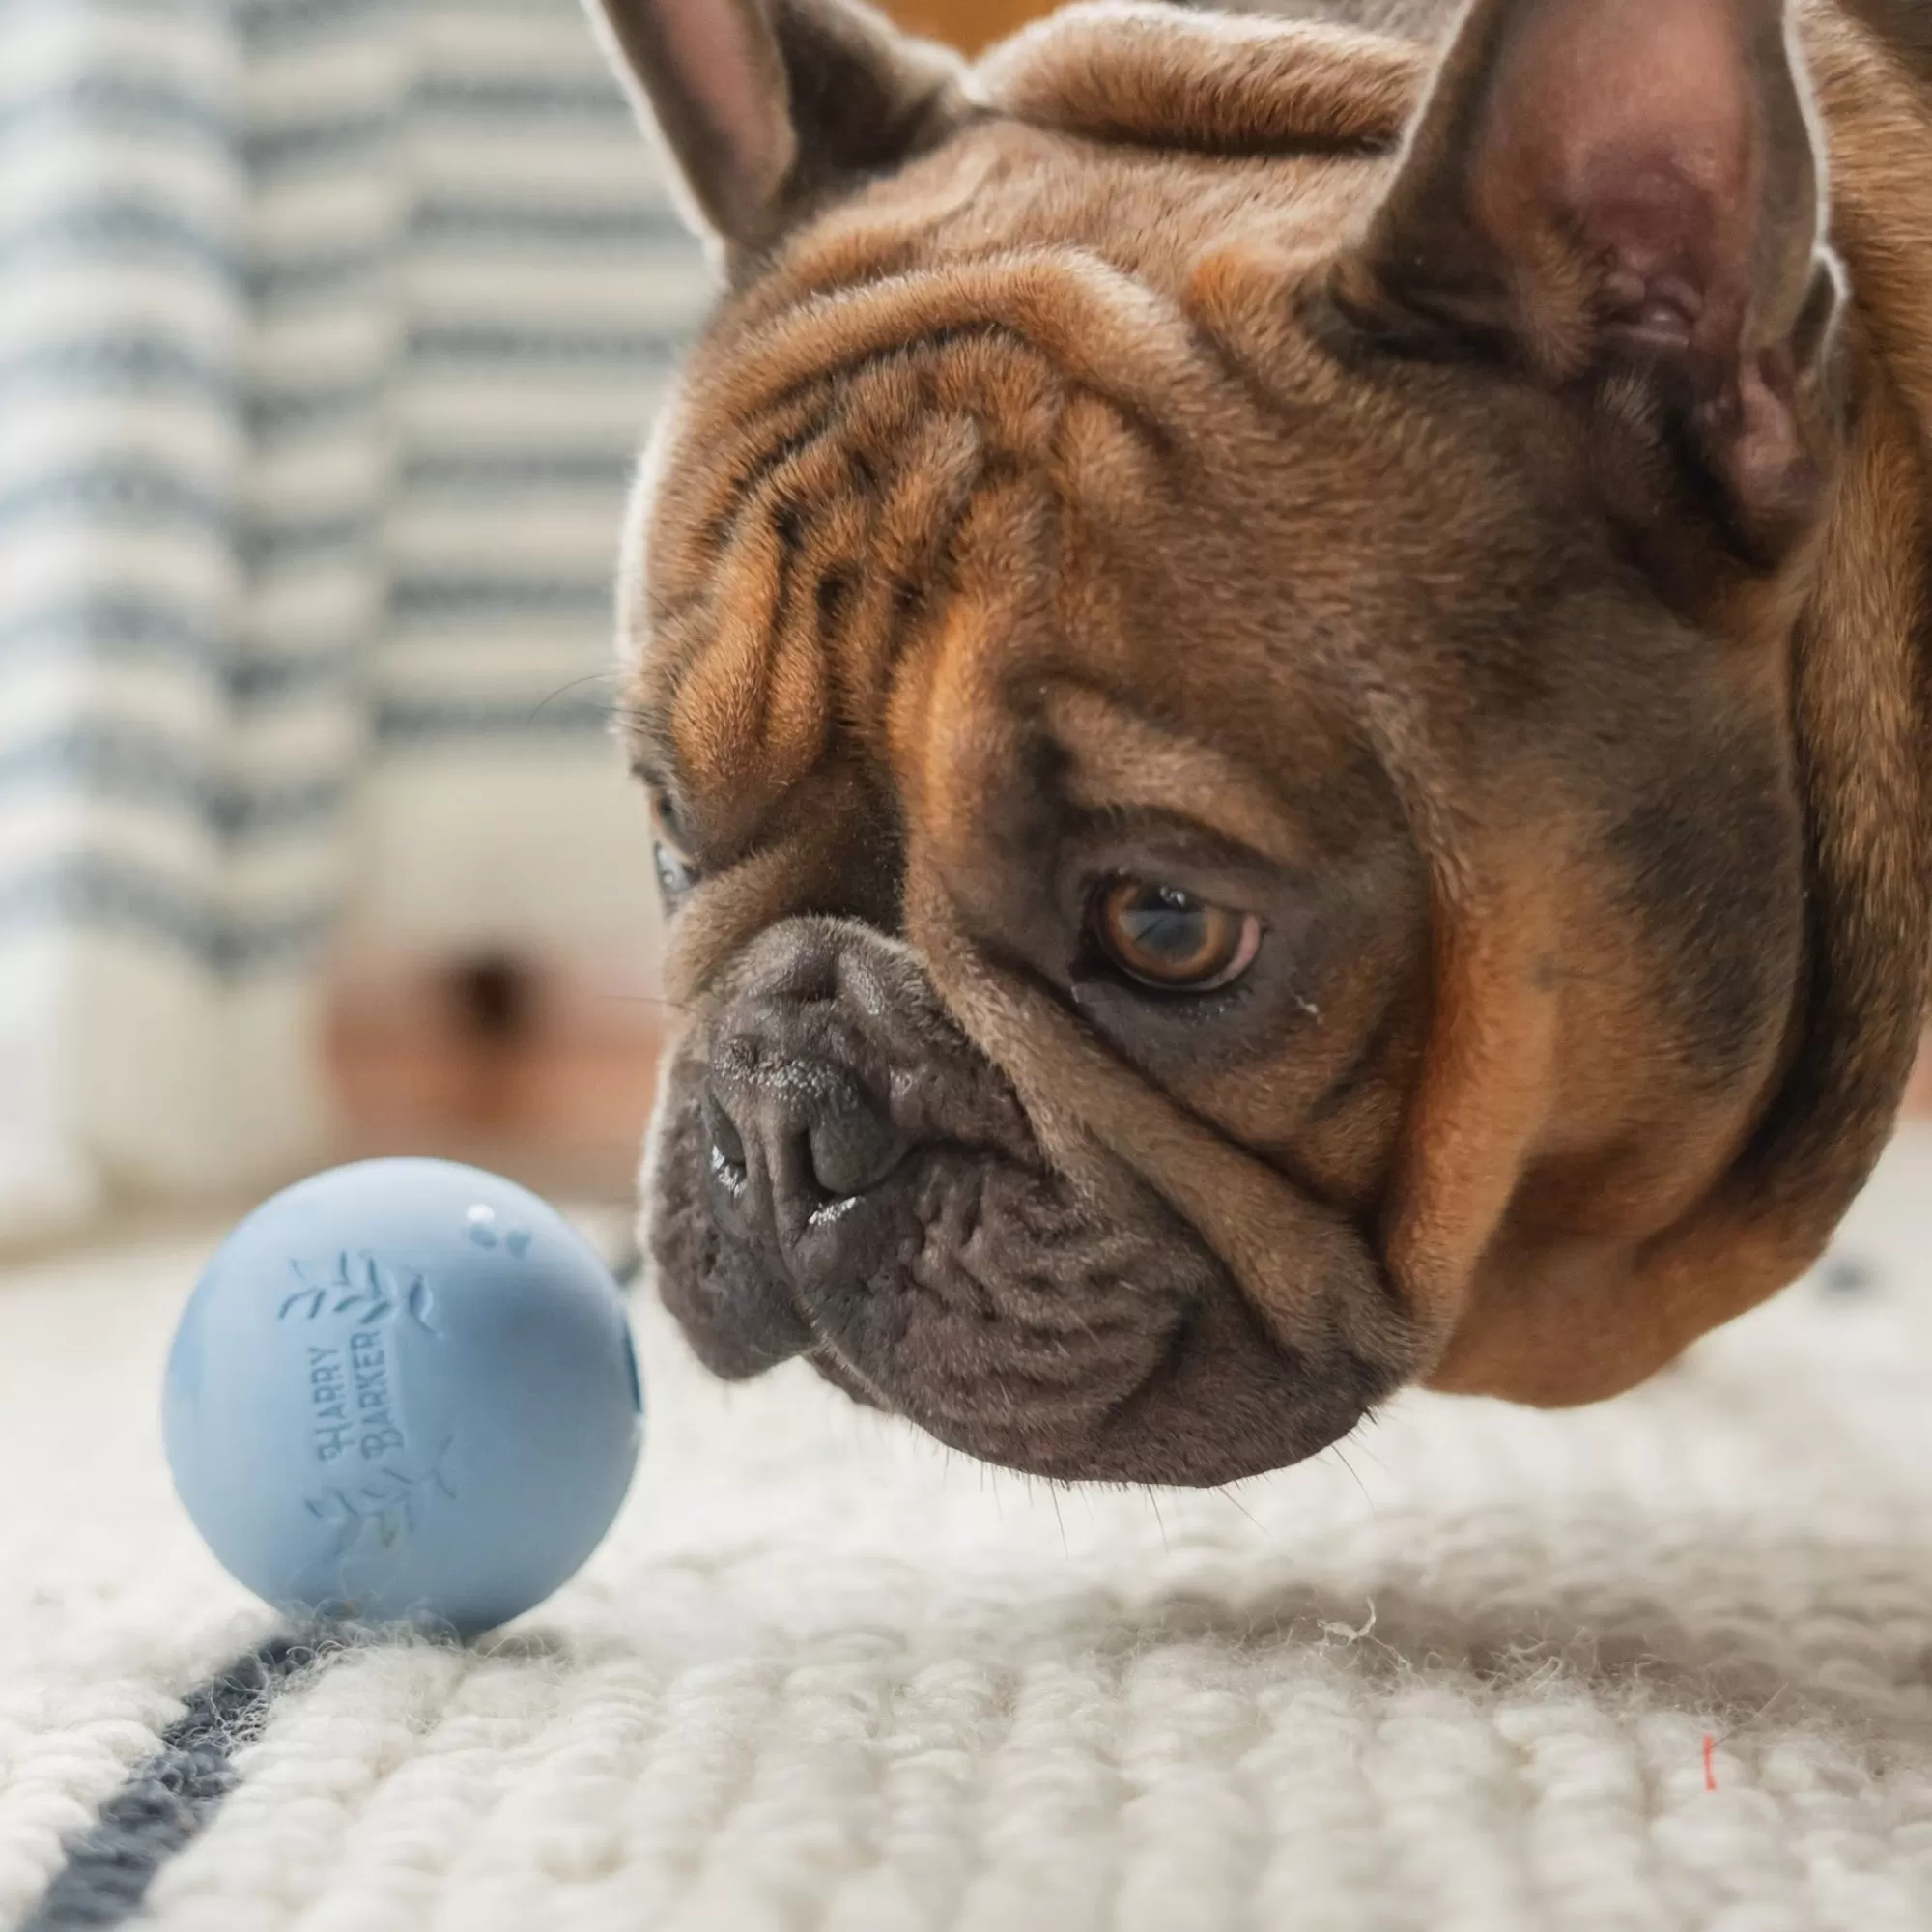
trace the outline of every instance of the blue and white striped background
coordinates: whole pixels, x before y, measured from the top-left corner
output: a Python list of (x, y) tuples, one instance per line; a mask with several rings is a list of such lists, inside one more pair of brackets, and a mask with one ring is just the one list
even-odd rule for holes
[(0, 1236), (81, 1213), (119, 1188), (200, 1187), (301, 1157), (324, 1119), (314, 1053), (321, 961), (343, 933), (412, 947), (536, 937), (553, 950), (648, 941), (642, 832), (603, 733), (611, 570), (626, 469), (710, 285), (573, 0), (0, 0)]

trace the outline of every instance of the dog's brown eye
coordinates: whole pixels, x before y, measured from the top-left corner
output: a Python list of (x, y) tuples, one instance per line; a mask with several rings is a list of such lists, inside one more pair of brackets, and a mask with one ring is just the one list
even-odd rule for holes
[(1260, 923), (1254, 915), (1222, 907), (1180, 889), (1126, 876), (1108, 882), (1094, 898), (1092, 919), (1094, 941), (1113, 965), (1138, 983), (1163, 992), (1205, 992), (1229, 984), (1248, 969), (1260, 946)]

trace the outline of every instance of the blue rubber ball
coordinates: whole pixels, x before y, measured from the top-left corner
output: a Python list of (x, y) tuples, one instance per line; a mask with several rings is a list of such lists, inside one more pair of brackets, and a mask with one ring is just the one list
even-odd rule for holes
[(217, 1250), (191, 1295), (170, 1352), (165, 1380), (164, 1440), (178, 1493), (215, 1555), (236, 1577), (273, 1605), (298, 1616), (412, 1622), (473, 1635), (536, 1605), (575, 1573), (609, 1530), (633, 1474), (641, 1434), (642, 1400), (622, 1296), (596, 1253), (554, 1210), (523, 1187), (475, 1168), (427, 1159), (387, 1159), (337, 1168), (292, 1186), (250, 1213)]

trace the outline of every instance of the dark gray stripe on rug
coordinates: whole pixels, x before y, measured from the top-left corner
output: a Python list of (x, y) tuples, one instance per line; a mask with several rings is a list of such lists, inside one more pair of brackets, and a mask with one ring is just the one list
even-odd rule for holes
[(18, 1932), (62, 1932), (122, 1924), (139, 1912), (153, 1879), (163, 1864), (200, 1833), (239, 1780), (232, 1754), (258, 1734), (282, 1689), (316, 1662), (319, 1653), (313, 1642), (282, 1635), (242, 1658), (188, 1694), (182, 1717), (161, 1734), (158, 1751), (137, 1766), (90, 1825), (66, 1844), (66, 1862)]

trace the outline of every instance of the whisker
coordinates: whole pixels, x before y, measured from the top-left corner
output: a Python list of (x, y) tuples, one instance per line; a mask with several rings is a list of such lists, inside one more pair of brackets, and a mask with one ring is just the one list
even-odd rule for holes
[(554, 700), (584, 685), (606, 681), (617, 675), (615, 668), (607, 668), (567, 682), (554, 691), (539, 702), (528, 715), (526, 723), (531, 723)]
[(1349, 1474), (1363, 1496), (1372, 1516), (1377, 1514), (1376, 1506), (1373, 1498), (1358, 1475), (1338, 1444), (1332, 1444), (1330, 1448)]
[(1165, 1552), (1172, 1555), (1172, 1547), (1152, 1484), (1148, 1484), (1143, 1486), (1159, 1527)]
[(1262, 1528), (1260, 1520), (1240, 1500), (1230, 1488), (1223, 1488), (1219, 1493), (1258, 1530)]
[(689, 1002), (659, 995), (624, 994), (609, 992), (597, 996), (602, 1000), (623, 1004), (639, 1004), (680, 1012), (688, 1012), (692, 1009)]

